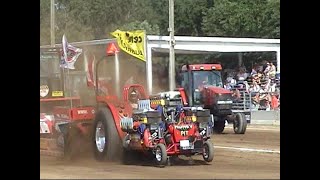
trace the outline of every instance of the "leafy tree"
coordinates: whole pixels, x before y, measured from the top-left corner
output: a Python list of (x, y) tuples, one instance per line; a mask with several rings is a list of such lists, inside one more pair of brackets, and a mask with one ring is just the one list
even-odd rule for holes
[(203, 16), (208, 9), (208, 4), (207, 0), (176, 0), (175, 3), (175, 35), (180, 35), (199, 36), (203, 36), (202, 27)]
[(268, 37), (280, 38), (280, 12), (280, 5), (279, 0), (243, 0), (239, 1), (231, 0), (216, 0), (214, 7), (210, 8), (205, 14), (202, 28), (206, 35), (213, 36), (243, 37), (259, 37), (270, 38)]
[(142, 22), (138, 21), (134, 21), (124, 25), (118, 29), (125, 31), (136, 30), (145, 30), (146, 32), (146, 34), (151, 35), (159, 35), (160, 33), (160, 31), (159, 26), (155, 25), (153, 26), (145, 20), (145, 21)]

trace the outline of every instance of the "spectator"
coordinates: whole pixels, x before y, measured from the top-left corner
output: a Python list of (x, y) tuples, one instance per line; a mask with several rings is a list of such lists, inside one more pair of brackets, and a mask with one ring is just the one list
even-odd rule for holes
[(227, 83), (228, 83), (232, 86), (236, 85), (236, 83), (237, 83), (235, 78), (231, 76), (230, 75), (227, 79)]
[(270, 63), (268, 61), (266, 68), (264, 70), (264, 74), (268, 76), (271, 69)]
[(252, 69), (250, 76), (251, 75), (252, 76), (256, 74), (257, 74), (258, 68), (258, 66), (256, 64)]
[(266, 108), (266, 110), (270, 110), (271, 96), (269, 92), (268, 93), (270, 84), (268, 81), (267, 84), (262, 88), (261, 89), (259, 92), (259, 101), (263, 100), (265, 101), (264, 105)]
[(275, 110), (278, 109), (279, 105), (279, 101), (276, 95), (274, 94), (272, 95), (271, 96), (271, 109)]
[(270, 64), (269, 77), (271, 78), (275, 78), (276, 72), (276, 67), (275, 66), (272, 62), (268, 63)]
[(249, 89), (249, 91), (251, 94), (252, 99), (257, 103), (259, 103), (259, 93), (261, 89), (261, 88), (256, 81), (253, 81), (253, 83)]
[(244, 69), (240, 68), (240, 69), (237, 75), (237, 80), (242, 81), (246, 80), (248, 76)]
[(252, 96), (256, 96), (257, 92), (258, 94), (259, 92), (261, 89), (261, 88), (256, 81), (253, 81), (253, 83), (249, 89), (249, 91), (250, 91)]
[(225, 89), (229, 89), (230, 90), (236, 85), (236, 81), (233, 77), (229, 75), (229, 77), (227, 77), (226, 82), (224, 86)]
[(228, 90), (232, 90), (232, 87), (230, 83), (226, 80), (224, 86), (224, 88)]

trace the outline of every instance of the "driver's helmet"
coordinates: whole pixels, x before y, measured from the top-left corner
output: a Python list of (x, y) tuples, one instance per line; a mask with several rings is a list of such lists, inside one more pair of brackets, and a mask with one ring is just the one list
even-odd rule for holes
[(130, 102), (135, 103), (138, 101), (138, 95), (136, 91), (137, 90), (134, 90), (130, 93), (129, 98)]

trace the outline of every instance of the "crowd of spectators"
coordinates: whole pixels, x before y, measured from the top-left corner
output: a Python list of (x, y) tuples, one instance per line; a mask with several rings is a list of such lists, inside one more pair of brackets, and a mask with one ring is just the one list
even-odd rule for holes
[(236, 71), (227, 72), (227, 76), (224, 84), (225, 88), (233, 91), (234, 93), (235, 101), (241, 101), (244, 92), (251, 95), (253, 108), (269, 110), (274, 109), (280, 109), (280, 75), (281, 74), (277, 73), (275, 65), (271, 62), (267, 62), (263, 64), (255, 64), (250, 72), (247, 71), (245, 67), (239, 67)]

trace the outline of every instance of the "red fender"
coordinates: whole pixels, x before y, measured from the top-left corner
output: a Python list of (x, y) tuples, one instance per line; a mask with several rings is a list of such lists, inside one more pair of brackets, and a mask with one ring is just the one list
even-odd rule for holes
[(112, 114), (115, 124), (119, 137), (122, 139), (124, 138), (125, 134), (121, 129), (120, 126), (120, 122), (121, 116), (122, 118), (125, 114), (124, 112), (123, 114), (123, 109), (121, 114), (118, 109), (119, 108), (116, 108), (114, 104), (108, 103), (106, 103), (107, 107), (111, 110), (110, 111)]

